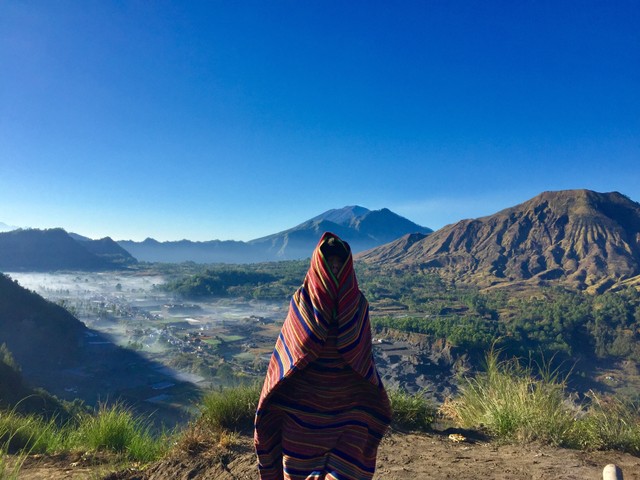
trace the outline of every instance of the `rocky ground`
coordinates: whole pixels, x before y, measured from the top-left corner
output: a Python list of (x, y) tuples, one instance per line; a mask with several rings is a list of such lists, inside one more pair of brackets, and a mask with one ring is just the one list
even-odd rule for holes
[[(426, 480), (430, 479), (487, 480), (572, 480), (601, 479), (603, 467), (612, 462), (622, 467), (625, 480), (640, 479), (640, 458), (617, 452), (582, 452), (532, 444), (524, 445), (500, 445), (481, 438), (470, 438), (458, 442), (451, 440), (449, 431), (425, 434), (393, 432), (385, 437), (379, 451), (375, 480)], [(125, 480), (184, 480), (188, 479), (259, 480), (250, 436), (241, 436), (235, 448), (223, 454), (210, 449), (194, 454), (175, 454), (142, 470), (134, 468), (122, 469), (109, 465), (106, 458), (81, 456), (43, 457), (39, 456), (28, 458), (24, 463), (18, 478), (38, 480), (82, 479)]]
[(386, 388), (400, 388), (410, 393), (421, 392), (428, 398), (439, 404), (452, 395), (457, 391), (457, 374), (467, 368), (465, 362), (466, 358), (451, 352), (451, 346), (441, 341), (431, 342), (425, 335), (385, 331), (379, 333), (374, 339), (374, 353), (376, 365)]

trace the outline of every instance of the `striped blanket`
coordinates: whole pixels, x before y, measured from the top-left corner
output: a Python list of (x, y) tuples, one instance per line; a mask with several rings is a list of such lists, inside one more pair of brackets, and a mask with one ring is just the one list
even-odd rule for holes
[[(288, 312), (269, 364), (256, 415), (254, 440), (258, 459), (261, 480), (364, 480), (373, 478), (378, 445), (390, 421), (391, 414), (389, 401), (373, 361), (367, 301), (358, 288), (349, 245), (327, 231), (322, 237), (311, 258), (311, 265), (302, 286), (293, 295)], [(327, 247), (338, 243), (346, 250), (346, 260), (337, 274), (333, 273), (328, 262)]]

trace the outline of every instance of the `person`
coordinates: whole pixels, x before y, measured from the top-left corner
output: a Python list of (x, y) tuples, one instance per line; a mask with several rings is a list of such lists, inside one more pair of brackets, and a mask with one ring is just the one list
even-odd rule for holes
[(294, 294), (270, 361), (256, 412), (254, 438), (261, 480), (368, 480), (373, 477), (378, 446), (391, 421), (391, 407), (373, 359), (368, 303), (358, 287), (350, 246), (333, 233), (325, 232), (312, 254), (310, 267), (301, 286)]

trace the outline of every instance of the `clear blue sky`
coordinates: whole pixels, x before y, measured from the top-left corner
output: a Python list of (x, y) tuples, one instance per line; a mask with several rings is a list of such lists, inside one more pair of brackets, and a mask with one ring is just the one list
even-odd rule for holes
[(422, 225), (436, 229), (459, 220), (486, 215), (527, 200), (543, 191), (579, 188), (621, 192), (640, 202), (640, 1), (315, 1), (211, 1), (5, 0), (0, 3), (0, 222), (21, 227), (48, 228), (58, 226), (93, 238), (178, 240), (250, 239), (287, 229), (328, 209), (357, 204), (372, 209), (386, 207)]

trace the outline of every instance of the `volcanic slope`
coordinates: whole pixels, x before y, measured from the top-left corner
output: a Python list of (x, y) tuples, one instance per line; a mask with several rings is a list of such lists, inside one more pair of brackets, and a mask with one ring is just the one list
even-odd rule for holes
[(498, 285), (563, 283), (575, 288), (602, 291), (621, 283), (638, 283), (640, 272), (640, 204), (617, 192), (599, 193), (588, 190), (569, 190), (543, 193), (521, 204), (483, 218), (463, 220), (443, 228), (427, 236), (419, 234), (407, 235), (393, 242), (356, 255), (359, 260), (384, 267), (433, 269), (446, 276), (484, 288)]

